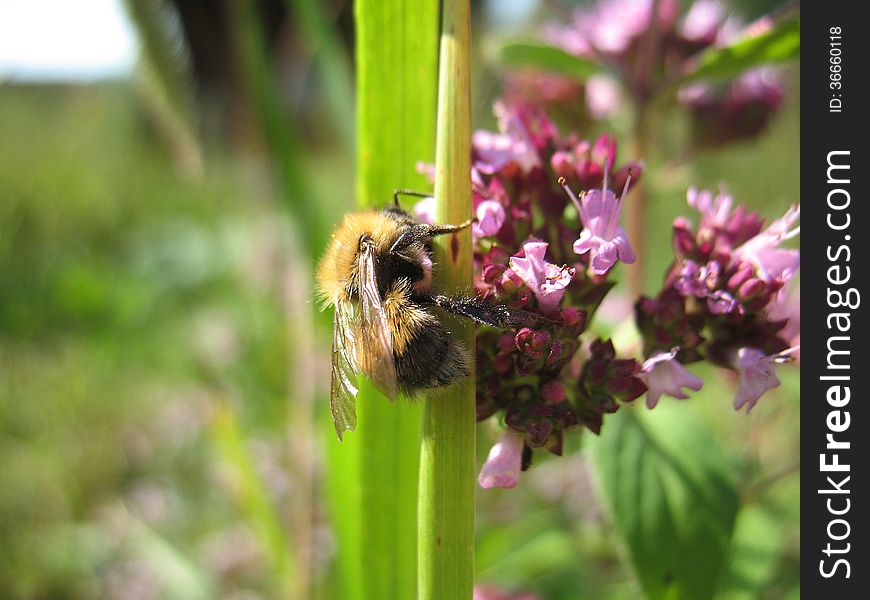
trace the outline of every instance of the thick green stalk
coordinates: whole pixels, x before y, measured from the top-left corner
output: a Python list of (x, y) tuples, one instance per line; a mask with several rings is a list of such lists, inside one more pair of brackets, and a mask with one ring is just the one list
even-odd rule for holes
[[(475, 468), (475, 404), (473, 372), (465, 381), (444, 390), (430, 393), (425, 402), (420, 478), (419, 513), (419, 597), (423, 600), (466, 600), (472, 598), (473, 578)], [(459, 223), (471, 218), (470, 145), (470, 9), (468, 0), (443, 0), (441, 21), (435, 193), (437, 204), (436, 219), (443, 223)], [(435, 245), (436, 285), (442, 290), (469, 290), (472, 280), (472, 243), (470, 231), (466, 230), (438, 238)], [(454, 321), (448, 324), (474, 356), (474, 328)]]
[[(349, 470), (330, 472), (333, 506), (339, 520), (337, 528), (345, 583), (340, 598), (364, 598), (368, 600), (411, 600), (417, 598), (417, 502), (422, 406), (404, 399), (391, 403), (366, 382), (362, 386), (357, 400), (358, 424), (355, 432), (346, 434), (344, 441), (331, 447), (332, 456), (342, 455), (341, 465)], [(355, 0), (357, 88), (357, 136), (358, 198), (361, 208), (381, 209), (391, 205), (393, 191), (398, 188), (425, 189), (426, 179), (415, 171), (416, 162), (434, 160), (436, 110), (438, 5), (436, 0)], [(348, 479), (353, 493), (347, 494)]]

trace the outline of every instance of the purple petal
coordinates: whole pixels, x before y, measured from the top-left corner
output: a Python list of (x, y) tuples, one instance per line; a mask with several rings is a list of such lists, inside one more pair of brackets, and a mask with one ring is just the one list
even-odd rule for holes
[(606, 274), (613, 266), (616, 262), (618, 258), (618, 248), (614, 243), (610, 242), (600, 241), (597, 248), (592, 250), (591, 268), (594, 273), (600, 275)]
[(574, 269), (566, 267), (561, 267), (548, 263), (543, 259), (549, 244), (542, 242), (528, 242), (523, 245), (524, 258), (515, 256), (510, 258), (510, 268), (535, 295), (541, 308), (548, 312), (556, 308), (564, 295), (564, 289), (570, 282), (574, 274)]
[(669, 352), (660, 352), (655, 354), (644, 363), (642, 368), (641, 377), (645, 382), (648, 388), (646, 405), (651, 409), (655, 407), (663, 394), (679, 399), (686, 399), (690, 397), (683, 391), (684, 387), (698, 392), (703, 384), (702, 380), (685, 369), (675, 358), (677, 351), (673, 350)]
[(435, 223), (436, 202), (434, 197), (428, 197), (416, 203), (413, 210), (415, 215), (419, 221), (430, 225)]
[(780, 386), (780, 381), (776, 375), (774, 357), (766, 355), (758, 349), (745, 347), (738, 350), (734, 366), (737, 370), (740, 378), (734, 404), (735, 410), (740, 410), (743, 406), (747, 406), (747, 413), (752, 409), (762, 395), (768, 390)]
[(475, 238), (486, 237), (496, 235), (504, 223), (506, 217), (504, 208), (499, 201), (492, 200), (485, 200), (478, 205), (476, 212), (477, 222), (471, 227)]
[(619, 226), (616, 237), (613, 238), (613, 243), (617, 246), (618, 252), (619, 260), (627, 264), (635, 263), (636, 257), (631, 247), (625, 230)]
[(497, 442), (491, 449), (478, 477), (479, 485), (487, 490), (496, 487), (507, 489), (515, 487), (518, 482), (521, 470), (522, 455), (524, 444), (524, 435), (508, 428), (501, 435)]

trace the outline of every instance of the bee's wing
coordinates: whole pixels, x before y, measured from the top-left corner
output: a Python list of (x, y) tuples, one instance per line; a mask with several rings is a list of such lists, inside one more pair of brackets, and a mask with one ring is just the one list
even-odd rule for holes
[(359, 253), (358, 264), (358, 278), (360, 315), (356, 341), (356, 358), (363, 372), (370, 377), (377, 388), (391, 399), (395, 399), (398, 392), (391, 331), (380, 296), (376, 273), (376, 263), (373, 244), (364, 244)]
[(330, 410), (338, 438), (342, 439), (345, 430), (353, 431), (356, 426), (355, 399), (358, 389), (355, 384), (357, 367), (354, 356), (354, 308), (351, 302), (336, 302), (335, 309), (332, 356)]

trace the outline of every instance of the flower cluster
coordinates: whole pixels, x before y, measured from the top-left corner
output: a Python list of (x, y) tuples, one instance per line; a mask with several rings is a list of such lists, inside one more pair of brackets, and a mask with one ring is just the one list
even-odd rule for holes
[[(734, 407), (751, 409), (765, 391), (779, 384), (773, 365), (798, 354), (789, 332), (794, 332), (795, 312), (785, 288), (799, 267), (799, 251), (782, 246), (797, 233), (797, 207), (766, 227), (761, 217), (737, 206), (729, 195), (689, 189), (688, 204), (701, 214), (697, 228), (681, 217), (674, 222), (674, 261), (657, 296), (641, 298), (635, 305), (636, 324), (643, 343), (643, 359), (618, 355), (613, 343), (586, 331), (599, 306), (614, 284), (610, 277), (617, 262), (632, 263), (636, 256), (620, 220), (620, 213), (642, 171), (639, 163), (618, 164), (616, 139), (606, 134), (591, 142), (561, 134), (543, 111), (524, 104), (496, 103), (499, 132), (477, 131), (472, 138), (472, 175), (476, 296), (527, 314), (523, 326), (510, 330), (479, 328), (476, 347), (477, 417), (480, 422), (497, 414), (504, 427), (479, 475), (480, 486), (509, 488), (517, 484), (520, 472), (530, 465), (534, 448), (561, 455), (565, 431), (580, 426), (599, 434), (605, 415), (646, 394), (646, 405), (653, 409), (664, 395), (683, 400), (704, 384), (684, 366), (704, 359), (740, 374)], [(431, 221), (431, 198), (417, 204), (419, 218)]]
[[(551, 24), (545, 28), (544, 35), (549, 42), (571, 53), (599, 63), (617, 75), (621, 87), (637, 102), (644, 102), (670, 81), (690, 70), (699, 53), (706, 49), (732, 43), (742, 36), (754, 36), (768, 31), (773, 24), (769, 18), (762, 19), (747, 27), (737, 18), (729, 14), (724, 4), (717, 0), (696, 0), (683, 15), (676, 0), (600, 0), (595, 5), (578, 9), (569, 24)], [(693, 115), (693, 140), (700, 145), (711, 145), (753, 136), (764, 128), (783, 102), (783, 85), (779, 70), (771, 67), (756, 67), (723, 84), (701, 81), (684, 86), (678, 93), (679, 102)], [(613, 113), (622, 95), (613, 79), (597, 76), (587, 81), (582, 88), (588, 111), (593, 118), (603, 118)], [(562, 98), (571, 88), (563, 83), (558, 86)], [(525, 88), (509, 83), (509, 88), (521, 94)], [(538, 100), (547, 102), (554, 96), (552, 92)]]
[[(590, 143), (573, 135), (562, 136), (544, 112), (522, 104), (496, 103), (499, 132), (477, 131), (473, 137), (473, 206), (477, 220), (474, 227), (477, 296), (530, 314), (527, 326), (507, 331), (480, 329), (477, 342), (477, 414), (479, 421), (500, 413), (506, 428), (479, 477), (483, 487), (510, 487), (516, 483), (521, 465), (529, 465), (532, 449), (541, 448), (560, 455), (565, 430), (582, 425), (597, 433), (601, 429), (603, 415), (617, 410), (620, 402), (630, 402), (646, 392), (641, 365), (633, 359), (618, 359), (610, 341), (593, 340), (583, 362), (580, 336), (612, 284), (607, 277), (617, 262), (633, 262), (636, 258), (618, 218), (629, 190), (643, 170), (638, 162), (617, 166), (617, 142), (607, 134)], [(429, 200), (417, 205), (417, 216), (429, 221)], [(584, 190), (578, 195), (570, 189)]]
[(692, 388), (695, 381), (681, 365), (704, 359), (737, 372), (740, 378), (734, 408), (750, 410), (765, 391), (778, 385), (773, 364), (792, 358), (798, 350), (797, 341), (789, 338), (789, 310), (784, 304), (794, 300), (786, 294), (786, 287), (797, 272), (800, 261), (799, 250), (783, 247), (783, 243), (800, 233), (794, 226), (799, 216), (799, 207), (793, 207), (767, 227), (758, 215), (735, 206), (731, 195), (689, 189), (688, 203), (700, 213), (700, 222), (694, 229), (686, 219), (678, 218), (674, 224), (674, 242), (675, 260), (668, 273), (662, 291), (654, 298), (641, 298), (636, 305), (636, 320), (644, 339), (645, 354), (653, 361), (664, 356), (670, 357), (656, 363), (646, 381), (651, 390), (659, 388), (651, 376), (667, 367), (670, 391), (663, 392), (675, 397), (678, 384)]

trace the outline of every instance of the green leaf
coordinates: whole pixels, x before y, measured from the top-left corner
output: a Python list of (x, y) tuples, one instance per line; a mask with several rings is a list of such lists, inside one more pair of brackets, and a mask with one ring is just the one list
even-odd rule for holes
[(738, 506), (734, 477), (728, 461), (713, 439), (712, 433), (691, 412), (690, 407), (666, 402), (653, 411), (625, 409), (607, 418), (601, 437), (594, 443), (593, 451), (603, 496), (647, 597), (653, 600), (702, 600), (711, 598), (725, 563)]
[(681, 84), (704, 78), (732, 78), (750, 68), (766, 63), (779, 63), (800, 57), (800, 19), (796, 18), (780, 22), (768, 31), (756, 36), (742, 38), (727, 46), (711, 48), (701, 53), (698, 57), (694, 68), (683, 75), (676, 83)]
[(503, 67), (510, 68), (535, 67), (545, 71), (559, 74), (583, 81), (602, 70), (598, 64), (590, 60), (579, 57), (569, 53), (564, 50), (544, 43), (532, 41), (513, 41), (499, 44), (494, 51), (494, 61)]
[(717, 596), (717, 600), (750, 600), (759, 597), (764, 590), (768, 588), (779, 564), (782, 543), (781, 526), (775, 517), (766, 512), (760, 506), (747, 506), (740, 511), (735, 527), (730, 553)]

